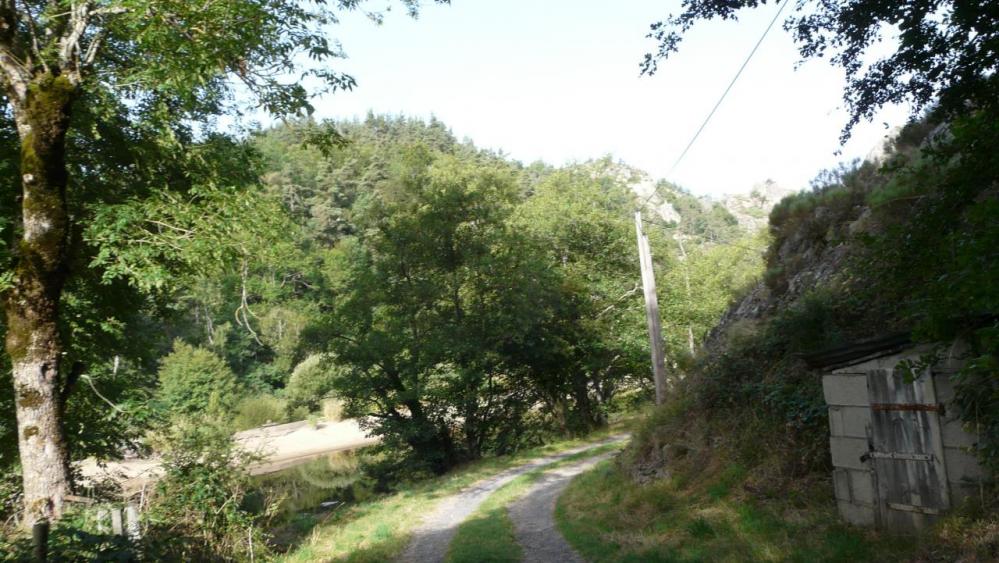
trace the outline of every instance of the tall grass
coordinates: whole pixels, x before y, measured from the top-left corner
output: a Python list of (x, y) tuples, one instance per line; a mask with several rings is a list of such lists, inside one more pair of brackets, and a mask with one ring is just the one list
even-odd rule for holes
[(594, 470), (577, 477), (557, 503), (556, 518), (560, 531), (583, 557), (593, 562), (793, 561), (816, 562), (898, 561), (912, 553), (912, 541), (877, 537), (862, 530), (839, 524), (834, 503), (826, 502), (830, 495), (826, 483), (815, 483), (812, 489), (780, 499), (758, 500), (745, 490), (747, 475), (743, 468), (732, 466), (711, 470), (708, 476), (663, 479), (640, 485), (633, 482), (621, 468), (605, 462)]

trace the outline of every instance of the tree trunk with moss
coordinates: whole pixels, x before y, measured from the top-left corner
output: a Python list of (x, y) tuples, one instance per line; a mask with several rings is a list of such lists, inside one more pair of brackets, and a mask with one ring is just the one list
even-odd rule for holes
[(7, 293), (4, 305), (7, 324), (6, 349), (12, 361), (20, 460), (23, 472), (25, 511), (24, 523), (27, 527), (40, 520), (57, 519), (62, 515), (65, 496), (70, 492), (69, 456), (61, 421), (65, 394), (69, 391), (68, 375), (63, 364), (64, 349), (59, 334), (59, 301), (67, 271), (68, 221), (66, 194), (67, 182), (65, 143), (70, 108), (76, 88), (68, 79), (44, 73), (26, 85), (22, 99), (14, 105), (14, 113), (21, 144), (20, 169), (22, 186), (21, 203), (21, 230), (12, 287)]
[[(271, 113), (292, 116), (311, 109), (309, 92), (296, 81), (285, 81), (284, 76), (306, 53), (313, 64), (307, 73), (331, 88), (351, 87), (354, 80), (325, 66), (340, 54), (327, 37), (327, 23), (341, 10), (355, 9), (361, 2), (314, 2), (307, 10), (296, 0), (190, 0), (185, 2), (153, 0), (0, 0), (0, 102), (14, 119), (20, 136), (22, 189), (19, 202), (1, 202), (21, 211), (11, 284), (5, 275), (0, 293), (7, 324), (6, 350), (11, 357), (26, 505), (26, 523), (60, 517), (70, 484), (67, 449), (61, 417), (73, 378), (64, 365), (64, 347), (59, 334), (59, 304), (69, 262), (67, 240), (71, 218), (67, 212), (65, 143), (72, 103), (87, 79), (98, 94), (92, 101), (106, 108), (142, 98), (190, 100), (196, 109), (182, 119), (206, 117), (212, 107), (221, 110), (235, 80), (240, 80)], [(402, 0), (413, 12), (416, 2)], [(179, 47), (186, 58), (178, 63)], [(240, 25), (226, 24), (235, 17)]]

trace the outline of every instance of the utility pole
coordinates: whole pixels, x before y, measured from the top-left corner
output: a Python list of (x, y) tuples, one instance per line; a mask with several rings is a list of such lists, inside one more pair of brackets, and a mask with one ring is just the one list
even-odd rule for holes
[(636, 211), (635, 216), (636, 230), (647, 319), (656, 396), (656, 405), (664, 403), (666, 390), (665, 359), (661, 326), (651, 252), (647, 236), (643, 233), (641, 211)]

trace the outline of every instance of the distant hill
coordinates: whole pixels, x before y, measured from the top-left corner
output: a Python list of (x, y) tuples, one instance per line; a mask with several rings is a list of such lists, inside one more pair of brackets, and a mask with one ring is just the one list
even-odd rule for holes
[(770, 212), (781, 200), (796, 191), (781, 186), (769, 179), (754, 185), (750, 193), (727, 195), (717, 199), (706, 196), (696, 196), (683, 188), (664, 180), (655, 181), (648, 173), (619, 162), (613, 164), (620, 179), (628, 183), (635, 194), (642, 200), (649, 198), (649, 204), (656, 212), (666, 226), (677, 228), (680, 234), (708, 242), (728, 242), (759, 231), (767, 226)]

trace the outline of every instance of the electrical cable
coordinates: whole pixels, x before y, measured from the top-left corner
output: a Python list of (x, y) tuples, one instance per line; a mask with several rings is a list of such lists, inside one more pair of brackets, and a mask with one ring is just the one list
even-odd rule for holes
[[(780, 16), (787, 4), (789, 0), (783, 0), (777, 12), (736, 73), (712, 109), (702, 123), (683, 151), (674, 163), (666, 175), (669, 178), (685, 157), (727, 96), (737, 81)], [(655, 194), (656, 196), (659, 191), (658, 185), (645, 199), (638, 209), (644, 209)]]

